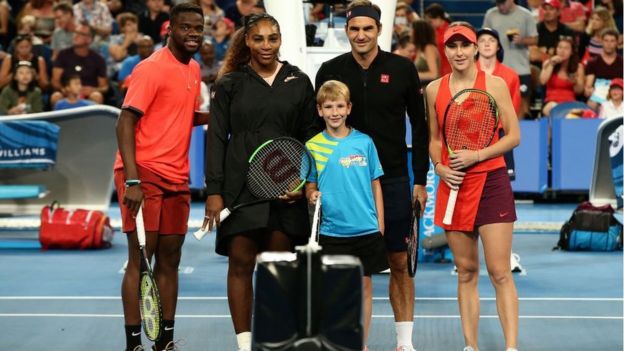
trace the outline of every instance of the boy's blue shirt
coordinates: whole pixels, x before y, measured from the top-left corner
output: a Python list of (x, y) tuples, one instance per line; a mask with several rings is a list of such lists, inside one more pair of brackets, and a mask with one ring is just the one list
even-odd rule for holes
[(343, 138), (333, 138), (325, 130), (312, 138), (305, 144), (316, 162), (307, 181), (317, 183), (318, 188), (321, 192), (322, 218), (320, 231), (323, 235), (339, 237), (349, 237), (370, 234), (379, 231), (376, 208), (372, 188), (372, 181), (382, 176), (383, 172), (372, 138), (352, 128), (350, 134)]

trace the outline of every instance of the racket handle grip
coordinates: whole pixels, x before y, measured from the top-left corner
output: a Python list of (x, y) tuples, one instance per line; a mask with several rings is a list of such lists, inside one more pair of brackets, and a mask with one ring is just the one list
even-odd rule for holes
[[(197, 231), (193, 233), (194, 237), (198, 240), (200, 240), (210, 231), (206, 228), (202, 227), (197, 230)], [(224, 221), (229, 216), (231, 212), (230, 209), (226, 208), (221, 211), (219, 215), (220, 219), (219, 221), (220, 223)]]
[(445, 215), (443, 220), (443, 224), (448, 225), (452, 224), (452, 219), (454, 212), (457, 197), (458, 191), (459, 190), (453, 189), (452, 189), (449, 195), (449, 198), (447, 204)]

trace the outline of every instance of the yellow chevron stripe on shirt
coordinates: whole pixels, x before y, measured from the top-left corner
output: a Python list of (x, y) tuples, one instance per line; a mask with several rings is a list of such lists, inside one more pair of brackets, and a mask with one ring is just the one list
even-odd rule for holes
[(337, 146), (339, 143), (335, 141), (328, 140), (321, 132), (307, 142), (306, 146), (315, 160), (317, 171), (319, 175), (325, 167), (330, 155), (334, 152), (333, 148)]

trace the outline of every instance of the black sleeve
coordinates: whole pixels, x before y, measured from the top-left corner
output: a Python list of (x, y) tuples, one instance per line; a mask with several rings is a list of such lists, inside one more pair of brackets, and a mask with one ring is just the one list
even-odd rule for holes
[(306, 87), (301, 112), (301, 116), (298, 120), (299, 125), (297, 129), (297, 138), (304, 143), (322, 130), (321, 125), (324, 125), (321, 118), (319, 118), (316, 109), (316, 95), (311, 82), (306, 75)]
[(414, 184), (425, 185), (426, 183), (427, 173), (429, 169), (428, 141), (428, 128), (426, 120), (424, 101), (420, 82), (416, 68), (413, 64), (407, 65), (409, 71), (408, 74), (409, 83), (406, 100), (407, 112), (410, 120), (412, 132), (412, 168), (414, 176)]
[(314, 91), (317, 92), (322, 84), (326, 81), (327, 81), (326, 74), (327, 68), (325, 63), (323, 63), (317, 72), (315, 79)]
[(221, 194), (223, 185), (224, 177), (225, 155), (229, 136), (230, 106), (230, 97), (226, 89), (223, 79), (214, 85), (214, 96), (210, 104), (211, 108), (211, 116), (207, 133), (205, 156), (206, 160), (205, 165), (205, 174), (206, 190), (208, 195), (217, 194)]

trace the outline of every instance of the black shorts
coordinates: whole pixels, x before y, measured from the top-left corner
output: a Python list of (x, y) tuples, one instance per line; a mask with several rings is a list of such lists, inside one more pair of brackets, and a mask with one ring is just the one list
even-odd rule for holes
[(363, 266), (364, 276), (371, 276), (372, 274), (381, 272), (389, 267), (387, 259), (386, 252), (381, 234), (379, 232), (371, 234), (351, 237), (337, 237), (322, 235), (319, 238), (319, 243), (322, 248), (323, 254), (332, 255), (351, 255), (359, 258)]
[(391, 252), (396, 252), (405, 251), (407, 247), (406, 239), (410, 231), (410, 223), (412, 207), (411, 206), (411, 193), (409, 177), (396, 177), (394, 178), (385, 178), (381, 180), (381, 184), (383, 196), (384, 206), (385, 229), (384, 236), (387, 250)]

